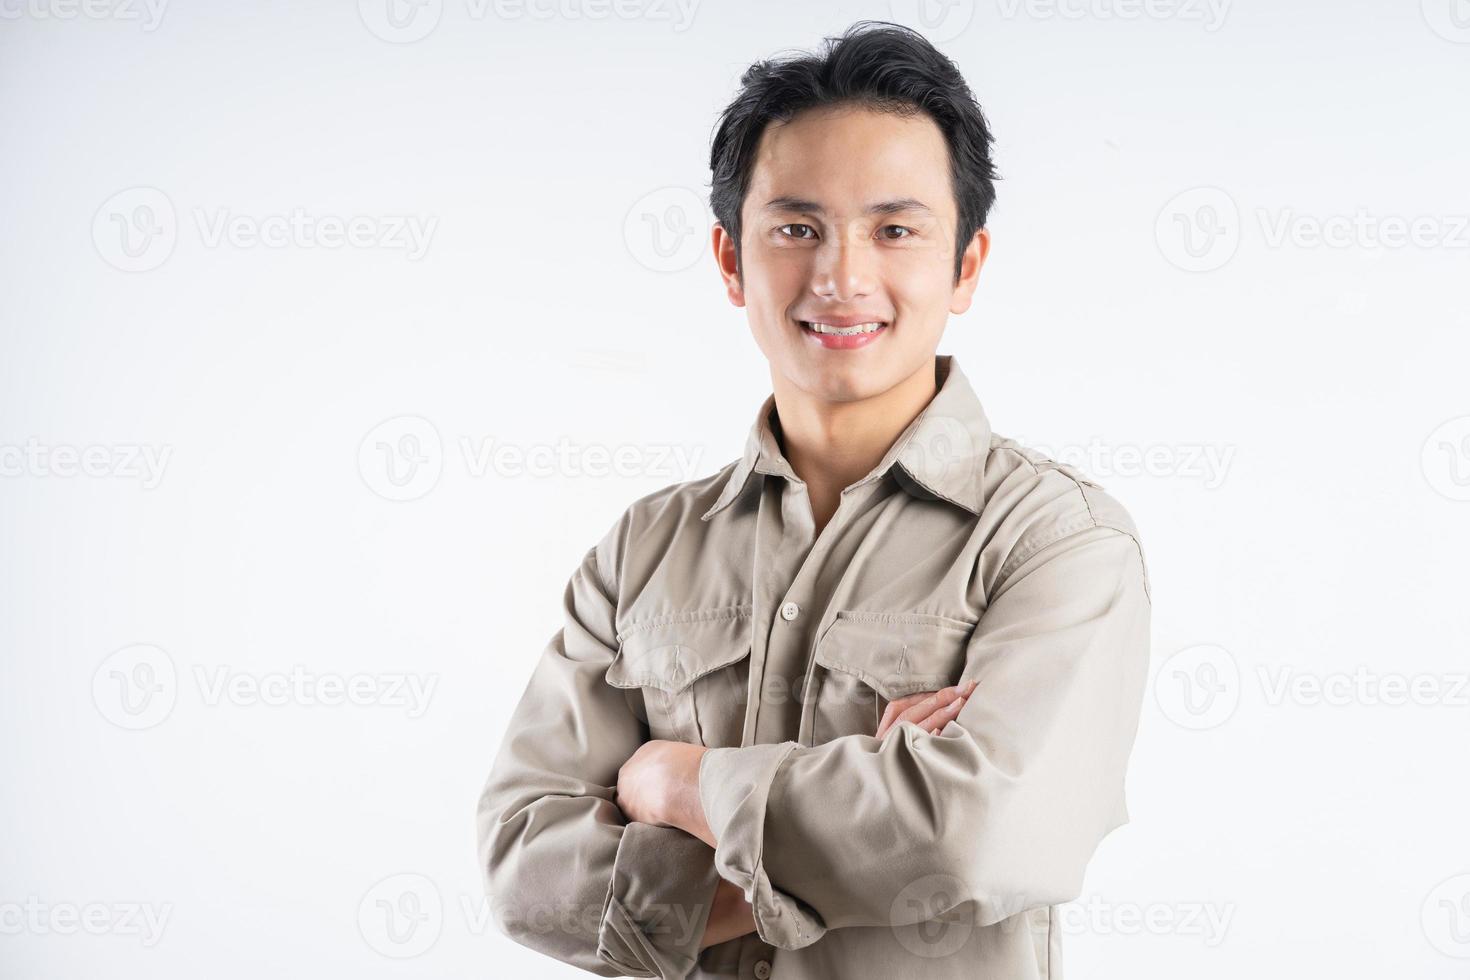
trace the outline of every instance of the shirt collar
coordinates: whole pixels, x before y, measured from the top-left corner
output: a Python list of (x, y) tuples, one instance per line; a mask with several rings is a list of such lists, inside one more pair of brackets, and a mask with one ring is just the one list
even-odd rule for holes
[[(979, 516), (983, 505), (982, 474), (991, 439), (991, 429), (981, 403), (953, 355), (938, 355), (935, 362), (939, 388), (932, 399), (895, 441), (881, 461), (867, 475), (851, 486), (858, 487), (881, 477), (897, 464), (895, 475), (902, 487), (917, 496), (930, 496), (947, 500)], [(747, 437), (743, 456), (735, 465), (715, 503), (700, 518), (705, 521), (725, 508), (743, 492), (754, 473), (777, 475), (800, 481), (776, 442), (771, 419), (776, 415), (774, 392), (765, 398)]]

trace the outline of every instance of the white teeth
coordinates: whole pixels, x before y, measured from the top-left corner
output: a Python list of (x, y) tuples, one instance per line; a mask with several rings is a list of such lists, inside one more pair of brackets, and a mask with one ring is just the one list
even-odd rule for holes
[(817, 333), (847, 336), (863, 333), (871, 333), (880, 328), (883, 324), (879, 322), (866, 323), (848, 327), (838, 327), (826, 324), (803, 321), (803, 325)]

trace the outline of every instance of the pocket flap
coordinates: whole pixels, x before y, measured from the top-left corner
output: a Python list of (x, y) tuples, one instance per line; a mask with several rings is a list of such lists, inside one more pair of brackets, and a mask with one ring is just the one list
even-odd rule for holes
[(653, 622), (633, 625), (620, 635), (619, 648), (605, 675), (608, 684), (621, 688), (653, 687), (675, 695), (704, 675), (748, 657), (751, 649), (751, 620), (749, 607), (731, 607), (722, 609), (680, 614)]
[(941, 689), (957, 682), (965, 666), (965, 651), (975, 624), (940, 616), (917, 614), (893, 614), (840, 610), (816, 647), (816, 661), (824, 667), (854, 675), (891, 701), (920, 691)]

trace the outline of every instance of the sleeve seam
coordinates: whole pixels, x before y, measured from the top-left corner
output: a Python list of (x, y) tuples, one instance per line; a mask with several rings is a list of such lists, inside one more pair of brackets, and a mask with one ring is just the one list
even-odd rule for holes
[[(761, 826), (757, 838), (757, 849), (753, 866), (754, 873), (751, 888), (752, 908), (757, 911), (755, 918), (758, 927), (757, 932), (763, 942), (781, 947), (766, 935), (765, 915), (759, 914), (766, 903), (756, 904), (762, 893), (761, 880), (765, 882), (765, 893), (773, 898), (770, 903), (777, 917), (785, 914), (774, 898), (775, 890), (764, 867), (764, 850), (766, 839), (766, 827), (778, 780), (790, 759), (799, 747), (799, 743), (793, 743), (787, 747), (774, 766), (761, 815)], [(798, 939), (804, 940), (806, 936), (799, 917), (792, 916)]]
[(1137, 535), (1127, 529), (1110, 522), (1098, 521), (1089, 510), (1090, 523), (1067, 522), (1052, 536), (1022, 552), (1013, 553), (1003, 565), (992, 595), (997, 595), (1003, 591), (1016, 570), (1045, 549), (1079, 533), (1095, 528), (1109, 530), (1132, 541), (1139, 556), (1141, 577), (1145, 595), (1151, 605), (1151, 593), (1142, 546)]

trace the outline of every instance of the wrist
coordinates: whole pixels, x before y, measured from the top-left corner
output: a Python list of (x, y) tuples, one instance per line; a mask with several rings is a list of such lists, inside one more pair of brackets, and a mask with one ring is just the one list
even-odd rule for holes
[(715, 844), (705, 816), (699, 790), (699, 774), (701, 761), (708, 748), (701, 746), (681, 745), (675, 761), (672, 790), (666, 799), (670, 806), (669, 822), (714, 848)]

